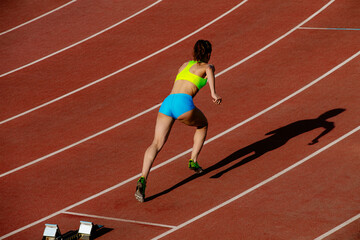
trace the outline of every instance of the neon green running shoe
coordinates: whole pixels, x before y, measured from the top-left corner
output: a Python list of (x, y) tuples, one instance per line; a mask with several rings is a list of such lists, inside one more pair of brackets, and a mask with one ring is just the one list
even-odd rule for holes
[(145, 191), (146, 185), (146, 181), (144, 177), (140, 177), (140, 178), (137, 183), (135, 195), (135, 197), (138, 201), (143, 202), (144, 202), (145, 198)]
[(193, 161), (193, 159), (190, 159), (189, 162), (189, 169), (193, 170), (197, 173), (202, 173), (203, 171), (203, 170), (198, 164), (198, 163)]

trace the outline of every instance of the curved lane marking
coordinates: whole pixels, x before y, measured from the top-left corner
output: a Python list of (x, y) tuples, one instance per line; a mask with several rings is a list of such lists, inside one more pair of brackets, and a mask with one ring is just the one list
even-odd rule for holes
[(35, 21), (44, 17), (61, 9), (77, 1), (78, 0), (73, 0), (61, 6), (46, 13), (42, 15), (28, 21), (24, 23), (12, 28), (0, 33), (0, 36), (15, 30), (24, 26)]
[(32, 62), (7, 72), (0, 75), (0, 77), (3, 77), (35, 64), (51, 57), (67, 50), (78, 45), (95, 37), (119, 25), (142, 13), (155, 5), (161, 2), (163, 0), (158, 0), (158, 1), (150, 5), (143, 9), (113, 25), (98, 32), (82, 40), (57, 51), (39, 59)]
[(187, 39), (206, 28), (216, 22), (230, 13), (235, 10), (247, 1), (248, 0), (244, 0), (239, 4), (234, 7), (220, 16), (191, 33), (177, 41), (151, 54), (137, 61), (118, 70), (110, 74), (90, 83), (85, 85), (59, 97), (45, 103), (33, 108), (14, 116), (7, 119), (0, 121), (0, 125), (20, 117), (39, 109), (58, 101), (69, 96), (81, 91), (89, 87), (105, 80), (115, 75), (136, 65), (152, 57), (161, 53), (174, 46)]
[(360, 219), (360, 213), (358, 213), (358, 214), (351, 218), (339, 225), (332, 229), (320, 236), (314, 239), (315, 240), (321, 240), (331, 235), (337, 231), (348, 225), (353, 222), (359, 219)]

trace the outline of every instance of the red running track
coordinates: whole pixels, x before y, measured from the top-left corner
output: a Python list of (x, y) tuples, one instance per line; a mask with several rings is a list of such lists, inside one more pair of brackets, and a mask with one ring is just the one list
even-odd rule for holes
[(68, 0), (36, 0), (19, 2), (15, 1), (8, 0), (0, 1), (0, 7), (2, 10), (0, 17), (0, 33), (5, 32), (9, 30), (17, 27), (27, 22), (32, 22), (36, 19), (43, 15), (51, 14), (56, 9), (67, 6), (67, 4), (73, 4)]
[(0, 72), (2, 74), (22, 66), (68, 46), (88, 37), (128, 17), (155, 2), (148, 0), (139, 2), (129, 1), (120, 1), (116, 2), (106, 1), (101, 2), (95, 1), (83, 1), (79, 0), (74, 2), (66, 7), (23, 27), (2, 36), (1, 41), (2, 48), (0, 54), (1, 58), (5, 58), (8, 60), (1, 65)]
[[(142, 154), (152, 138), (156, 109), (106, 133), (2, 178), (1, 193), (0, 236), (17, 230), (8, 239), (28, 238), (33, 239), (40, 237), (46, 222), (58, 223), (63, 232), (77, 228), (80, 220), (90, 220), (113, 229), (99, 239), (132, 239), (136, 237), (148, 239), (155, 237), (215, 207), (301, 160), (359, 126), (359, 104), (357, 75), (359, 71), (358, 56), (314, 85), (273, 109), (206, 145), (201, 155), (201, 163), (209, 171), (201, 177), (193, 176), (186, 168), (187, 157), (171, 162), (151, 173), (147, 193), (149, 200), (144, 204), (137, 203), (133, 197), (135, 178), (128, 183), (82, 204), (76, 203), (138, 174), (141, 168)], [(183, 42), (144, 62), (74, 95), (0, 126), (3, 143), (1, 149), (2, 173), (74, 143), (159, 103), (165, 97), (174, 77), (174, 69), (189, 58), (191, 46), (197, 38), (209, 38), (214, 44), (213, 62), (218, 73), (263, 47), (292, 29), (328, 2), (294, 1), (249, 1), (237, 10)], [(307, 239), (317, 237), (359, 213), (359, 178), (356, 173), (360, 168), (356, 160), (360, 134), (356, 132), (293, 170), (218, 210), (168, 235), (169, 239), (196, 239), (203, 238), (218, 239), (220, 235), (230, 239)], [(196, 105), (205, 112), (210, 122), (209, 139), (258, 113), (323, 75), (359, 51), (355, 44), (360, 39), (357, 31), (327, 31), (299, 29), (262, 52), (235, 68), (217, 77), (218, 92), (224, 97), (224, 104), (219, 107), (212, 105), (207, 89), (197, 96)], [(113, 38), (122, 28), (130, 30), (146, 26), (154, 13), (168, 15), (169, 23), (155, 26), (169, 29), (175, 35), (163, 35), (153, 41), (145, 36), (151, 32), (144, 28), (138, 46), (148, 40), (152, 43), (145, 46), (143, 54), (147, 55), (183, 37), (184, 33), (173, 28), (180, 22), (170, 19), (173, 3), (164, 2), (133, 20), (93, 40), (78, 49), (74, 48), (55, 61), (45, 61), (4, 78), (20, 79), (23, 75), (37, 76), (50, 66), (58, 67), (58, 76), (68, 82), (62, 87), (46, 80), (39, 85), (29, 84), (31, 88), (18, 98), (20, 104), (1, 104), (7, 109), (4, 118), (66, 92), (115, 70), (105, 63), (115, 62), (117, 58), (107, 54), (105, 61), (96, 62), (98, 69), (79, 69), (78, 78), (67, 78), (66, 71), (61, 75), (61, 64), (95, 64), (84, 60), (101, 54), (93, 46), (103, 46), (104, 40)], [(157, 165), (190, 148), (193, 129), (176, 124), (166, 146), (157, 159)], [(331, 27), (329, 18), (336, 24), (339, 17), (334, 8), (350, 9), (354, 1), (336, 1), (304, 26), (313, 27)], [(329, 120), (335, 122), (335, 128), (320, 139), (319, 144), (306, 145), (323, 131), (321, 123), (315, 119), (327, 111), (340, 108), (346, 110)], [(356, 239), (358, 220), (333, 236)], [(235, 5), (236, 1), (223, 3), (221, 8), (207, 5), (210, 16), (218, 16)], [(134, 48), (124, 45), (129, 51), (116, 54), (121, 58), (130, 57), (129, 64), (141, 57), (133, 52)], [(268, 140), (264, 134), (287, 125), (287, 131), (282, 136)], [(196, 26), (184, 23), (190, 33), (210, 20), (201, 18)], [(266, 151), (260, 156), (252, 156), (249, 150), (254, 148)], [(88, 78), (79, 83), (83, 70)], [(141, 221), (137, 223), (119, 221), (123, 219)], [(84, 52), (83, 58), (75, 57), (77, 52)], [(143, 222), (164, 224), (160, 226), (148, 225)], [(33, 226), (27, 225), (46, 217)], [(351, 19), (348, 25), (355, 26)]]

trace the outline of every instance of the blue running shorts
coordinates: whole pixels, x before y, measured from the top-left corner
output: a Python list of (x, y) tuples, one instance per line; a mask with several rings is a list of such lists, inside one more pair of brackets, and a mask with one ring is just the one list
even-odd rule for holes
[(177, 93), (179, 94), (170, 94), (163, 102), (159, 110), (159, 112), (160, 112), (175, 119), (176, 119), (181, 115), (184, 113), (189, 111), (195, 108), (195, 105), (194, 105), (192, 96), (187, 94), (181, 93)]

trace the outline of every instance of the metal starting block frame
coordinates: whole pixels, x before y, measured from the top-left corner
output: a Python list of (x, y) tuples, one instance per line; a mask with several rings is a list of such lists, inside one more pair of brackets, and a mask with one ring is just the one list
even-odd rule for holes
[(59, 237), (59, 240), (76, 240), (80, 239), (78, 237), (78, 231), (70, 231), (66, 233)]

